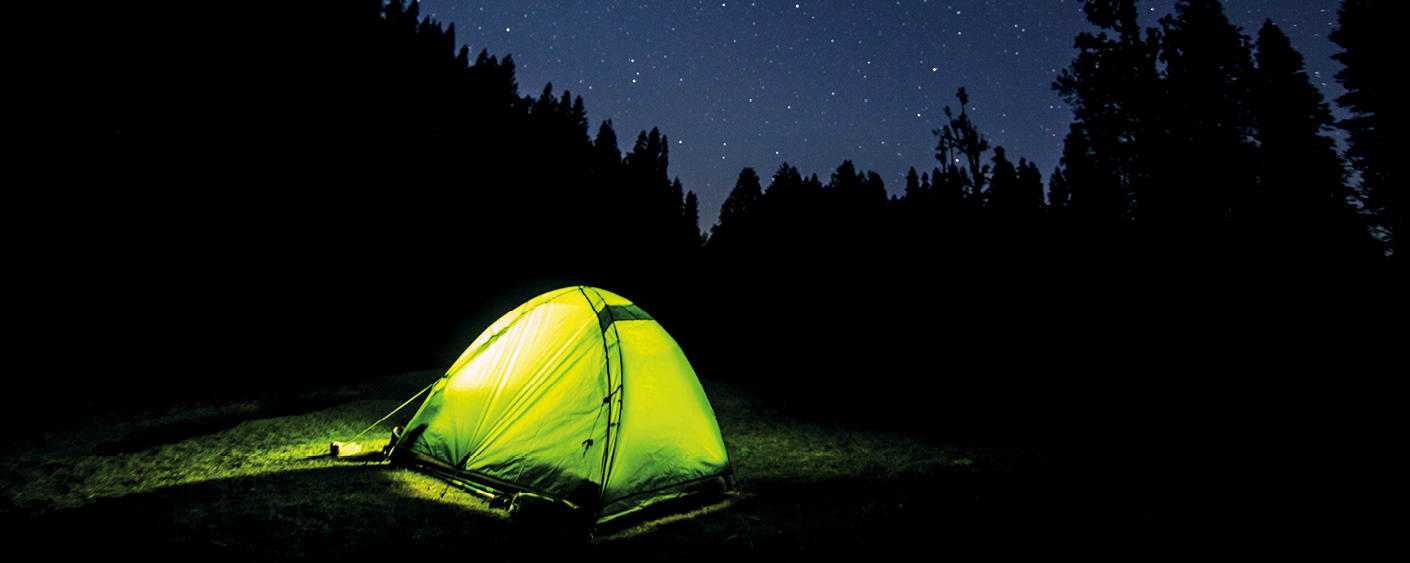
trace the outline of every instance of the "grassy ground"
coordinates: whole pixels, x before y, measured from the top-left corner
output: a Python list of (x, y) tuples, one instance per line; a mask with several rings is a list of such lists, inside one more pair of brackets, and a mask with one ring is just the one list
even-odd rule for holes
[[(516, 524), (476, 496), (407, 470), (305, 457), (327, 451), (329, 442), (348, 440), (439, 376), (437, 372), (415, 372), (281, 400), (182, 405), (166, 410), (95, 420), (17, 447), (0, 459), (5, 527), (18, 538), (60, 538), (54, 549), (95, 556), (134, 552), (162, 559), (192, 556), (230, 560), (265, 560), (408, 553), (465, 555), (500, 560), (533, 559), (555, 552), (601, 557), (712, 559), (722, 556), (789, 560), (832, 556), (864, 549), (871, 553), (983, 554), (1038, 551), (1128, 556), (1176, 548), (1182, 538), (1168, 535), (1139, 504), (1115, 491), (1041, 457), (1020, 451), (933, 443), (919, 437), (868, 432), (789, 419), (760, 402), (746, 389), (704, 381), (737, 474), (738, 490), (703, 507), (618, 530), (586, 541), (548, 540), (526, 524)], [(368, 451), (382, 448), (391, 425), (405, 425), (419, 400), (356, 441)]]

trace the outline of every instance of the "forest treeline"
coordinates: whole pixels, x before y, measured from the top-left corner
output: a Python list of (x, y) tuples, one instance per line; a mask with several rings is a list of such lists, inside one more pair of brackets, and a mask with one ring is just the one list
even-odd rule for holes
[[(1399, 111), (1385, 98), (1384, 4), (1345, 1), (1335, 34), (1346, 69), (1336, 77), (1349, 91), (1336, 101), (1354, 117), (1338, 123), (1287, 37), (1271, 20), (1248, 37), (1214, 0), (1181, 0), (1156, 28), (1140, 29), (1135, 0), (1089, 0), (1082, 5), (1094, 30), (1075, 37), (1076, 56), (1051, 87), (1075, 112), (1059, 165), (1045, 180), (1035, 166), (986, 141), (982, 126), (965, 113), (969, 95), (960, 88), (957, 113), (946, 107), (948, 123), (935, 132), (937, 166), (924, 174), (908, 171), (905, 189), (889, 199), (879, 176), (845, 161), (826, 180), (783, 164), (766, 179), (750, 168), (742, 171), (706, 246), (713, 296), (747, 310), (767, 310), (810, 330), (779, 330), (757, 340), (727, 343), (733, 351), (749, 347), (771, 373), (794, 373), (778, 393), (826, 411), (831, 391), (811, 392), (819, 374), (906, 374), (902, 383), (933, 413), (935, 396), (965, 396), (961, 409), (1017, 414), (1013, 423), (1026, 428), (1056, 407), (1107, 414), (1114, 408), (1163, 413), (1155, 404), (1201, 404), (1212, 387), (1233, 398), (1275, 387), (1264, 376), (1293, 360), (1342, 370), (1390, 352), (1389, 340), (1403, 333), (1403, 186), (1393, 181), (1386, 134)], [(1093, 408), (1111, 382), (1130, 392), (1125, 401)], [(877, 391), (878, 410), (906, 412), (894, 398)], [(1336, 127), (1345, 130), (1348, 150), (1343, 156), (1331, 136)], [(1255, 370), (1230, 377), (1232, 366), (1248, 364)], [(996, 403), (980, 407), (974, 397), (993, 397)], [(1054, 376), (1081, 372), (1078, 380)]]
[[(451, 361), (479, 329), (535, 292), (573, 283), (611, 283), (686, 257), (700, 246), (697, 199), (668, 174), (668, 137), (656, 130), (625, 133), (620, 141), (611, 121), (589, 124), (582, 98), (545, 84), (521, 93), (512, 56), (472, 52), (457, 43), (455, 30), (421, 14), (415, 1), (315, 2), (286, 12), (248, 2), (177, 10), (146, 5), (97, 7), (80, 28), (82, 53), (43, 67), (54, 88), (25, 116), (44, 168), (64, 189), (32, 191), (36, 244), (28, 245), (38, 286), (54, 296), (47, 306), (75, 313), (36, 315), (48, 333), (74, 335), (43, 355), (56, 360), (99, 335), (153, 333), (151, 337), (103, 341), (104, 354), (136, 365), (166, 355), (163, 365), (201, 365), (229, 376), (216, 391), (248, 392), (272, 381), (304, 387)], [(101, 392), (131, 388), (134, 401), (180, 390), (100, 379)], [(226, 347), (243, 351), (212, 364), (206, 356)], [(70, 330), (73, 314), (91, 319), (76, 335)], [(85, 72), (72, 72), (75, 59), (89, 62)]]
[[(854, 173), (852, 162), (844, 163), (825, 185), (814, 176), (804, 183), (786, 163), (773, 175), (770, 187), (761, 191), (752, 169), (743, 172), (712, 230), (711, 246), (766, 246), (798, 232), (889, 229), (892, 244), (923, 240), (922, 248), (972, 247), (976, 242), (1019, 246), (983, 249), (990, 256), (1041, 249), (1042, 254), (1088, 248), (1103, 257), (1155, 262), (1193, 259), (1192, 265), (1220, 259), (1288, 267), (1374, 262), (1398, 244), (1403, 212), (1386, 161), (1385, 125), (1394, 112), (1381, 97), (1372, 45), (1364, 44), (1375, 8), (1349, 1), (1335, 40), (1347, 49), (1339, 58), (1350, 64), (1338, 77), (1350, 92), (1338, 101), (1355, 116), (1335, 124), (1329, 105), (1305, 73), (1303, 59), (1271, 19), (1252, 38), (1230, 23), (1216, 0), (1181, 1), (1157, 28), (1139, 29), (1136, 1), (1101, 0), (1082, 4), (1097, 32), (1078, 35), (1076, 58), (1052, 85), (1075, 113), (1061, 162), (1045, 183), (1036, 167), (990, 146), (981, 128), (964, 113), (969, 96), (960, 88), (958, 116), (946, 108), (949, 123), (937, 131), (936, 168), (918, 176), (911, 168), (903, 194), (888, 201), (878, 175)], [(1344, 159), (1330, 136), (1335, 126), (1346, 130), (1350, 149)], [(873, 210), (887, 216), (873, 225), (865, 215)], [(839, 200), (836, 214), (826, 213), (828, 198)], [(798, 225), (797, 216), (814, 216), (812, 225)]]
[[(698, 198), (669, 173), (668, 131), (616, 132), (610, 120), (592, 121), (581, 98), (549, 85), (518, 86), (513, 58), (458, 46), (455, 32), (402, 0), (315, 1), (306, 16), (268, 6), (104, 6), (58, 51), (82, 49), (46, 68), (52, 87), (20, 121), (56, 189), (36, 191), (28, 270), (47, 296), (33, 334), (54, 335), (40, 351), (51, 362), (70, 362), (79, 348), (114, 365), (178, 367), (142, 381), (95, 377), (83, 393), (91, 405), (197, 391), (176, 385), (196, 368), (223, 383), (202, 393), (250, 393), (276, 383), (288, 389), (449, 363), (494, 318), (539, 292), (580, 282), (605, 287), (637, 301), (670, 329), (702, 376), (758, 384), (781, 404), (822, 413), (846, 393), (850, 414), (961, 425), (977, 414), (1018, 425), (1052, 410), (1051, 397), (1081, 397), (1105, 378), (1057, 379), (1055, 373), (1141, 374), (1146, 388), (1229, 350), (1248, 357), (1265, 334), (1336, 332), (1368, 342), (1404, 328), (1387, 301), (1404, 297), (1384, 276), (1404, 237), (1403, 190), (1388, 165), (1390, 106), (1382, 4), (1346, 0), (1334, 40), (1344, 47), (1347, 122), (1337, 123), (1284, 34), (1270, 21), (1251, 38), (1229, 23), (1217, 1), (1185, 0), (1153, 30), (1137, 28), (1135, 0), (1090, 0), (1083, 5), (1096, 31), (1077, 36), (1075, 59), (1053, 86), (1075, 111), (1061, 163), (1047, 178), (1024, 157), (991, 146), (961, 101), (938, 131), (935, 168), (910, 173), (892, 198), (880, 175), (848, 161), (831, 171), (742, 170), (714, 225), (701, 232)], [(1354, 361), (1378, 347), (1321, 341), (1309, 349)], [(1346, 155), (1326, 136), (1333, 126), (1348, 131)], [(890, 384), (855, 387), (856, 378)]]

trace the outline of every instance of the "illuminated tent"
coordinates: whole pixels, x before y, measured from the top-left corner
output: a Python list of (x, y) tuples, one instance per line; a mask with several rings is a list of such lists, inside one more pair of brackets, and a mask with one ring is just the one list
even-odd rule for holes
[(479, 336), (435, 385), (393, 449), (393, 461), (428, 471), (450, 481), (500, 498), (535, 499), (590, 512), (599, 524), (661, 502), (700, 493), (729, 490), (733, 484), (732, 470), (713, 410), (692, 367), (673, 338), (652, 317), (626, 299), (604, 290), (579, 285), (542, 294), (502, 316)]

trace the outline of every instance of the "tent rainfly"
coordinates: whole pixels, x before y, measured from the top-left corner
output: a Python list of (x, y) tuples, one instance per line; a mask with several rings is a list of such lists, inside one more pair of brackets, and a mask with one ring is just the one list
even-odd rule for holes
[(480, 334), (438, 382), (395, 444), (391, 459), (500, 499), (539, 500), (590, 513), (598, 525), (662, 502), (704, 492), (727, 491), (733, 487), (733, 473), (713, 409), (680, 347), (655, 319), (623, 297), (601, 289), (579, 286), (547, 292), (506, 313)]

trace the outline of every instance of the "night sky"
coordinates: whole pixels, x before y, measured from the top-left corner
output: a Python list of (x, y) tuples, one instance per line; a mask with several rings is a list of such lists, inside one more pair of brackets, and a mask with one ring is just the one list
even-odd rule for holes
[[(700, 197), (701, 227), (707, 233), (742, 168), (753, 167), (765, 183), (783, 161), (825, 182), (844, 160), (882, 175), (891, 194), (901, 195), (909, 167), (925, 173), (935, 167), (933, 130), (945, 125), (944, 106), (959, 110), (955, 90), (964, 86), (972, 99), (967, 110), (992, 146), (1004, 146), (1011, 161), (1023, 156), (1036, 163), (1046, 178), (1058, 163), (1072, 114), (1049, 84), (1075, 57), (1075, 34), (1092, 29), (1076, 0), (975, 0), (761, 1), (713, 0), (627, 1), (421, 0), (420, 13), (444, 24), (454, 23), (457, 43), (498, 56), (513, 55), (521, 95), (536, 95), (550, 82), (557, 98), (565, 89), (584, 100), (594, 137), (602, 120), (612, 119), (623, 152), (630, 150), (638, 132), (656, 127), (669, 139), (670, 174)], [(1335, 27), (1340, 0), (1225, 0), (1226, 14), (1252, 38), (1267, 17), (1278, 24), (1308, 61), (1308, 71), (1330, 101), (1343, 92), (1333, 78), (1341, 65), (1329, 58), (1340, 49), (1326, 38)], [(1145, 28), (1170, 11), (1176, 0), (1141, 1)]]

